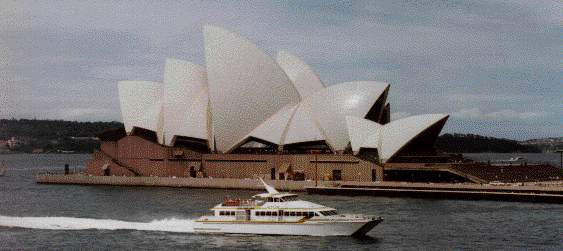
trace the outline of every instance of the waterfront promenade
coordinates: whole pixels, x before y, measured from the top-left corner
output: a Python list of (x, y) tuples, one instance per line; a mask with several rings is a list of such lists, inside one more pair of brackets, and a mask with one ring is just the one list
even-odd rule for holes
[[(310, 193), (330, 195), (364, 195), (388, 197), (409, 197), (431, 199), (497, 200), (508, 201), (531, 201), (557, 203), (563, 203), (563, 182), (556, 182), (529, 183), (514, 185), (497, 186), (486, 184), (462, 183), (453, 184), (437, 183), (377, 182), (367, 182), (347, 181), (343, 182), (333, 181), (318, 181), (317, 187), (314, 180), (299, 181), (283, 180), (267, 180), (269, 184), (280, 190), (289, 191), (306, 191)], [(256, 179), (232, 179), (198, 178), (156, 177), (93, 176), (84, 174), (72, 174), (68, 175), (56, 174), (38, 174), (36, 183), (45, 184), (99, 185), (130, 186), (152, 186), (198, 188), (262, 190), (264, 186)]]

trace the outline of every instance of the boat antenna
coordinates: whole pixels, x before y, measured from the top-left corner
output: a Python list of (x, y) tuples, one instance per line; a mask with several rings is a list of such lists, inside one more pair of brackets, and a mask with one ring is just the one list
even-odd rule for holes
[(276, 189), (269, 185), (260, 177), (258, 177), (262, 183), (265, 187), (269, 194), (275, 194), (279, 193)]

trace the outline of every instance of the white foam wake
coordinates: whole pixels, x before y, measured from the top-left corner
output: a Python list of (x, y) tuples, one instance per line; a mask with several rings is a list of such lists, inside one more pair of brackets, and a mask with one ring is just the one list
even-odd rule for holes
[(0, 226), (15, 227), (35, 229), (69, 230), (101, 229), (106, 230), (132, 230), (155, 231), (182, 232), (190, 233), (194, 232), (193, 227), (195, 220), (172, 219), (156, 220), (148, 223), (120, 221), (116, 220), (90, 219), (86, 218), (56, 217), (20, 217), (0, 216)]

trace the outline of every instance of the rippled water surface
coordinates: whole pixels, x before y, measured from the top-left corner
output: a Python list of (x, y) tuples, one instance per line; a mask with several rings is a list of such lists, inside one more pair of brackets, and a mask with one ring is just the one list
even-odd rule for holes
[[(201, 215), (210, 213), (209, 209), (227, 197), (247, 197), (261, 191), (197, 189), (142, 187), (121, 187), (54, 185), (40, 185), (35, 183), (35, 174), (42, 172), (62, 172), (64, 163), (84, 172), (86, 160), (92, 155), (0, 155), (0, 160), (6, 164), (7, 175), (0, 178), (0, 250), (7, 250), (250, 250), (560, 250), (563, 246), (563, 205), (510, 202), (431, 200), (401, 198), (325, 196), (299, 193), (303, 199), (336, 208), (345, 213), (361, 213), (381, 215), (386, 220), (369, 233), (368, 238), (333, 237), (262, 236), (256, 235), (206, 235), (194, 234), (192, 226), (195, 219)], [(558, 156), (537, 156), (532, 158), (557, 160)], [(506, 156), (482, 156), (500, 159)]]

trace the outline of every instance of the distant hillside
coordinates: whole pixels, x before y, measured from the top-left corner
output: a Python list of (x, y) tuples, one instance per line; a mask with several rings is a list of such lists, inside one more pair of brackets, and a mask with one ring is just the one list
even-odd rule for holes
[(523, 145), (533, 146), (538, 148), (544, 151), (550, 152), (556, 150), (562, 150), (563, 148), (563, 137), (552, 137), (550, 138), (532, 139), (524, 141), (518, 142)]
[[(70, 138), (72, 137), (94, 137), (103, 132), (124, 127), (123, 123), (117, 122), (78, 122), (58, 120), (0, 119), (0, 140), (6, 140), (15, 137), (28, 143), (20, 149), (10, 149), (16, 151), (29, 152), (36, 148), (41, 148), (47, 151), (53, 151), (60, 150), (82, 152), (90, 152), (99, 147), (99, 141), (95, 140), (78, 140)], [(449, 153), (482, 153), (486, 152), (509, 153), (513, 152), (532, 153), (540, 152), (546, 145), (550, 147), (561, 147), (563, 150), (563, 139), (542, 139), (519, 142), (514, 140), (500, 139), (470, 134), (444, 134), (439, 136), (435, 144), (436, 149)]]
[(528, 153), (540, 153), (541, 151), (539, 148), (531, 145), (523, 145), (515, 140), (501, 139), (469, 134), (444, 134), (439, 136), (435, 144), (436, 149), (449, 153), (484, 153), (488, 152), (497, 153), (511, 153), (515, 152)]
[(0, 140), (5, 141), (14, 137), (19, 143), (9, 146), (6, 143), (0, 144), (0, 153), (5, 152), (19, 152), (30, 153), (38, 150), (45, 153), (60, 152), (87, 153), (91, 153), (100, 148), (100, 141), (94, 137), (103, 132), (123, 127), (123, 124), (119, 122), (77, 122), (57, 120), (35, 120), (21, 119), (17, 120), (13, 119), (9, 120), (5, 119), (0, 119)]
[(123, 123), (117, 122), (78, 122), (58, 120), (49, 120), (9, 119), (0, 119), (0, 140), (7, 140), (15, 136), (24, 137), (28, 137), (47, 140), (54, 140), (69, 137), (95, 137), (99, 134), (106, 131), (124, 127)]

